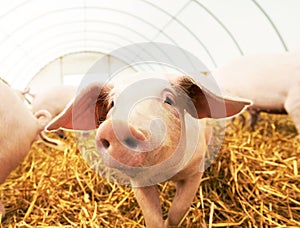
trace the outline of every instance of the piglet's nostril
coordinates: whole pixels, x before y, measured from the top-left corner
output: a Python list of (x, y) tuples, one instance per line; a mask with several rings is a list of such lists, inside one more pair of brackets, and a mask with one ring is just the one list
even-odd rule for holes
[(136, 139), (128, 137), (128, 138), (125, 139), (124, 142), (127, 146), (134, 149), (137, 148), (138, 144), (138, 141)]
[(102, 144), (105, 149), (108, 149), (110, 145), (109, 141), (105, 139), (102, 139), (100, 140)]

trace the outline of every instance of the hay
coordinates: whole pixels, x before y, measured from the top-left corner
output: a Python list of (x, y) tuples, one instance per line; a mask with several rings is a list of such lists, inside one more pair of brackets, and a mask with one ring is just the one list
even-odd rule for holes
[[(265, 114), (259, 122), (254, 132), (242, 130), (236, 121), (227, 131), (222, 149), (214, 163), (207, 169), (203, 177), (201, 185), (192, 205), (181, 223), (181, 227), (300, 227), (300, 178), (299, 174), (300, 160), (300, 143), (295, 139), (296, 131), (290, 119), (285, 116), (278, 116)], [(2, 227), (42, 227), (46, 226), (79, 227), (144, 227), (144, 220), (140, 209), (130, 188), (110, 183), (101, 178), (88, 168), (76, 146), (72, 133), (68, 133), (65, 142), (70, 145), (64, 152), (53, 149), (40, 142), (35, 143), (26, 159), (10, 176), (5, 183), (1, 185), (0, 194), (3, 203), (6, 207), (7, 215), (2, 220)], [(174, 184), (170, 183), (160, 185), (163, 210), (165, 216), (175, 192)]]

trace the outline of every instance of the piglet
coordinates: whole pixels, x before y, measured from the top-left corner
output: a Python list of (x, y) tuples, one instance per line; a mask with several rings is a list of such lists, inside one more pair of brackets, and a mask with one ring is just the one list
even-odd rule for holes
[[(0, 183), (3, 183), (11, 171), (22, 161), (29, 151), (32, 144), (39, 134), (50, 120), (51, 116), (49, 112), (45, 110), (39, 110), (33, 115), (20, 98), (15, 91), (2, 82), (0, 80), (0, 96), (1, 100), (0, 107), (0, 124), (1, 128), (0, 135)], [(0, 214), (4, 215), (5, 212), (4, 207), (0, 202)]]
[[(200, 183), (203, 170), (203, 163), (211, 131), (206, 124), (207, 118), (222, 118), (235, 115), (244, 110), (250, 103), (248, 101), (225, 99), (217, 96), (200, 85), (193, 78), (188, 76), (174, 75), (144, 72), (133, 75), (124, 79), (121, 77), (112, 79), (109, 85), (91, 84), (80, 92), (78, 96), (59, 116), (49, 123), (45, 130), (56, 130), (60, 128), (82, 130), (88, 130), (97, 129), (96, 142), (98, 152), (102, 155), (103, 163), (109, 167), (120, 171), (129, 177), (138, 202), (143, 212), (147, 227), (157, 228), (178, 225), (191, 204)], [(168, 219), (164, 222), (160, 204), (159, 195), (156, 184), (167, 180), (171, 180), (177, 182), (177, 191), (168, 215)]]
[(297, 132), (300, 133), (300, 52), (285, 52), (287, 53), (265, 54), (244, 56), (236, 59), (218, 68), (212, 73), (219, 86), (223, 91), (225, 95), (234, 96), (249, 99), (253, 101), (253, 106), (249, 107), (249, 111), (251, 115), (251, 126), (253, 129), (260, 112), (277, 113), (288, 113), (296, 125)]

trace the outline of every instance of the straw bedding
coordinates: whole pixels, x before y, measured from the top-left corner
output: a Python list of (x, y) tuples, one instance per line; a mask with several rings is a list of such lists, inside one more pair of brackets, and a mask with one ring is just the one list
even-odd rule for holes
[[(288, 116), (264, 114), (253, 132), (241, 128), (237, 120), (227, 128), (223, 145), (217, 158), (204, 174), (201, 185), (192, 205), (181, 223), (181, 227), (300, 227), (300, 140), (295, 139), (296, 133), (295, 127)], [(6, 207), (7, 214), (2, 220), (2, 227), (42, 227), (47, 226), (76, 227), (144, 227), (143, 216), (130, 187), (110, 183), (96, 174), (86, 164), (77, 148), (76, 142), (72, 133), (67, 133), (65, 141), (69, 146), (62, 152), (49, 147), (42, 142), (36, 142), (25, 160), (0, 187), (0, 198)], [(159, 185), (164, 216), (165, 216), (176, 190), (171, 182)]]

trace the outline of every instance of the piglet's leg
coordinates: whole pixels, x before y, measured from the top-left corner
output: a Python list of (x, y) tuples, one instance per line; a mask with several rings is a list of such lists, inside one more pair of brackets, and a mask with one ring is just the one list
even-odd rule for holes
[(300, 134), (300, 81), (299, 83), (295, 85), (289, 90), (288, 94), (287, 99), (284, 105), (287, 112), (292, 119), (296, 126), (298, 133), (298, 138)]
[(0, 201), (0, 218), (2, 215), (2, 219), (5, 215), (5, 209), (2, 203)]
[(252, 131), (254, 131), (255, 127), (256, 124), (259, 118), (260, 113), (259, 110), (258, 110), (254, 108), (248, 108), (248, 109), (250, 116), (249, 125)]
[(176, 190), (176, 194), (173, 201), (169, 211), (168, 218), (166, 222), (166, 226), (177, 226), (180, 222), (182, 218), (191, 205), (195, 195), (197, 191), (201, 181), (202, 173), (199, 173), (195, 175), (187, 178), (187, 179), (177, 182)]
[(136, 198), (143, 212), (143, 213), (147, 228), (164, 228), (163, 221), (161, 207), (160, 203), (159, 194), (156, 186), (148, 186), (146, 187), (139, 187), (133, 188)]

